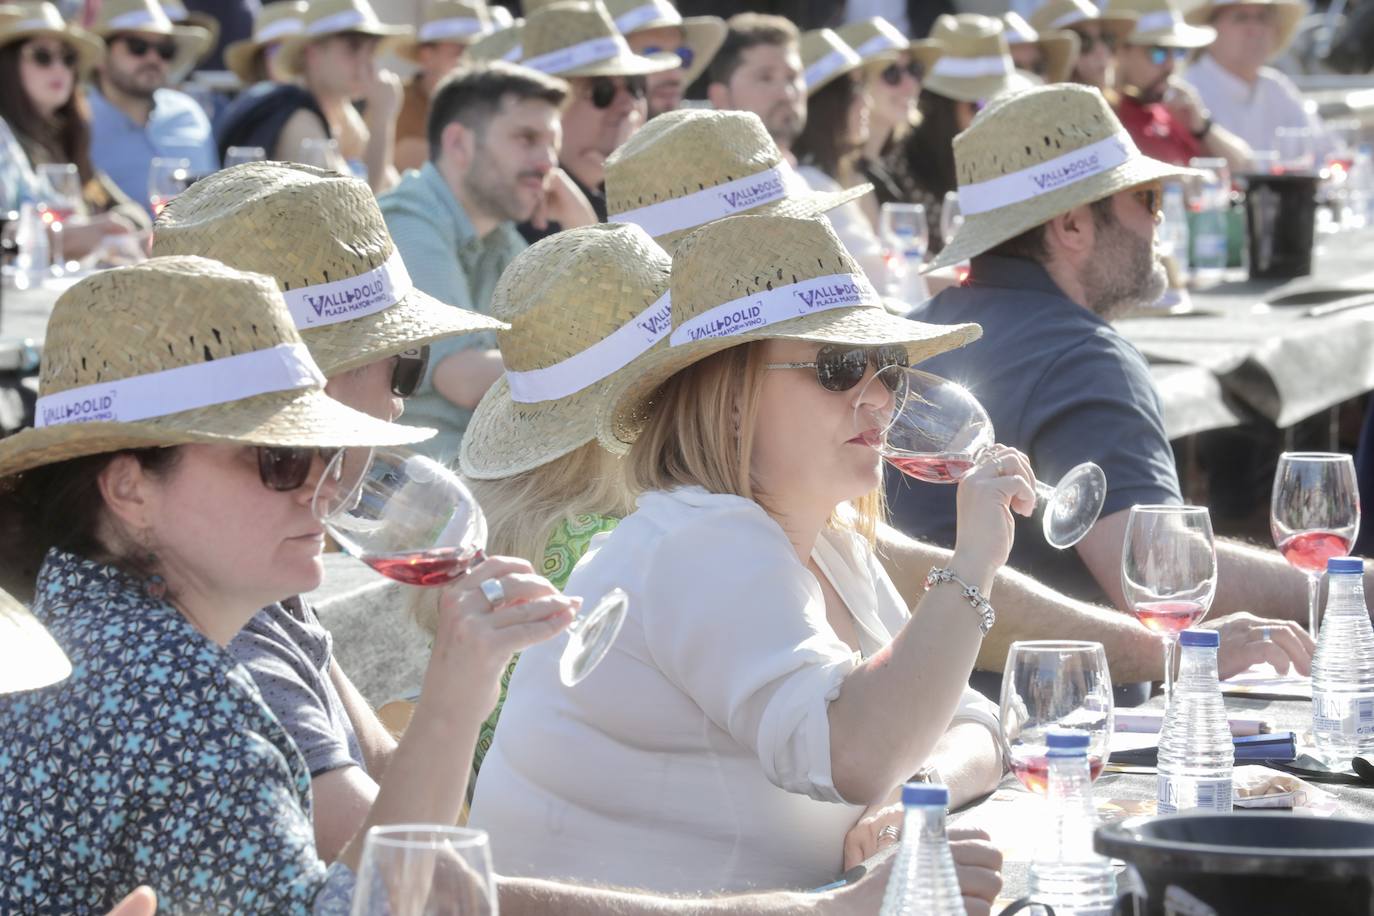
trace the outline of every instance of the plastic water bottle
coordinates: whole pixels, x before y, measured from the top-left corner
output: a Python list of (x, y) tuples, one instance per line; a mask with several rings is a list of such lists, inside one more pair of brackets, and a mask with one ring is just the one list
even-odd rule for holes
[(1173, 691), (1172, 702), (1165, 714), (1158, 754), (1158, 811), (1162, 814), (1197, 809), (1224, 812), (1232, 811), (1232, 778), (1234, 762), (1234, 747), (1219, 684), (1217, 656), (1220, 635), (1215, 631), (1189, 629), (1180, 636), (1181, 655), (1179, 675)]
[(49, 237), (42, 215), (34, 204), (26, 203), (21, 206), (19, 221), (16, 228), (15, 241), (18, 249), (15, 267), (16, 286), (23, 288), (39, 285), (49, 273), (50, 263)]
[(1178, 182), (1169, 182), (1164, 187), (1162, 207), (1163, 213), (1163, 220), (1158, 232), (1161, 253), (1172, 257), (1182, 281), (1186, 283), (1189, 267), (1189, 238), (1187, 205), (1182, 185)]
[(1349, 768), (1352, 757), (1374, 751), (1374, 630), (1371, 626), (1362, 586), (1363, 562), (1360, 558), (1344, 557), (1328, 559), (1328, 599), (1312, 664), (1313, 700), (1313, 736), (1320, 753), (1332, 763)]
[(902, 800), (905, 810), (903, 833), (880, 911), (880, 916), (967, 916), (946, 834), (945, 818), (949, 797), (948, 788), (937, 784), (909, 783), (903, 787)]
[(1191, 266), (1194, 278), (1206, 282), (1216, 282), (1222, 279), (1227, 263), (1227, 226), (1229, 206), (1229, 176), (1224, 159), (1192, 159), (1189, 165), (1204, 170), (1207, 176), (1201, 182), (1191, 206), (1193, 213), (1191, 232)]
[(1047, 732), (1048, 779), (1047, 802), (1051, 807), (1050, 833), (1039, 846), (1041, 852), (1032, 864), (1029, 875), (1029, 897), (1037, 903), (1050, 905), (1058, 916), (1111, 916), (1116, 900), (1115, 873), (1110, 861), (1093, 850), (1093, 832), (1097, 824), (1088, 759), (1089, 734), (1075, 729), (1055, 729)]

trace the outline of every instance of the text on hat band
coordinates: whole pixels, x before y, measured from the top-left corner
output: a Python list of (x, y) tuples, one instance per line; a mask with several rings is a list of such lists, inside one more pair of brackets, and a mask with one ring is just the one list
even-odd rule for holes
[(781, 167), (774, 167), (761, 172), (675, 198), (609, 216), (608, 223), (632, 223), (640, 226), (652, 237), (657, 238), (669, 233), (695, 227), (728, 216), (737, 214), (786, 197), (787, 191)]
[(803, 75), (805, 86), (809, 89), (825, 80), (847, 66), (855, 66), (863, 63), (856, 52), (847, 47), (834, 49), (806, 68)]
[(647, 23), (665, 17), (665, 12), (653, 3), (631, 9), (614, 20), (617, 29), (624, 35), (634, 31)]
[(673, 347), (708, 338), (727, 337), (792, 319), (837, 308), (864, 307), (882, 308), (879, 296), (867, 278), (861, 275), (844, 273), (812, 278), (766, 290), (719, 305), (684, 323), (672, 332), (670, 342)]
[(421, 26), (417, 34), (417, 40), (422, 43), (454, 38), (459, 38), (488, 31), (486, 25), (481, 19), (466, 17), (458, 17), (427, 22)]
[(567, 397), (589, 387), (624, 367), (667, 335), (671, 328), (670, 294), (665, 293), (627, 323), (593, 345), (566, 359), (547, 367), (523, 371), (507, 370), (506, 376), (512, 400), (522, 403), (535, 403)]
[(344, 31), (360, 26), (375, 26), (379, 23), (359, 10), (345, 10), (325, 16), (309, 24), (305, 30), (307, 34), (313, 36), (328, 33)]
[(413, 285), (398, 249), (381, 265), (356, 276), (284, 290), (282, 294), (298, 330), (309, 330), (359, 318), (390, 308), (411, 291)]
[(303, 22), (300, 18), (288, 17), (265, 24), (254, 37), (254, 41), (259, 44), (265, 44), (299, 32), (303, 27)]
[(906, 47), (884, 34), (880, 33), (868, 39), (854, 49), (859, 58), (868, 57), (890, 50), (906, 50)]
[(987, 180), (962, 186), (958, 190), (960, 208), (965, 215), (987, 212), (1032, 199), (1118, 167), (1138, 154), (1128, 135), (1120, 133), (1103, 140), (1092, 143), (1044, 162)]
[(294, 342), (263, 349), (45, 395), (37, 399), (35, 426), (44, 427), (87, 422), (135, 422), (281, 391), (321, 388), (326, 381), (304, 344)]
[(1015, 67), (1009, 55), (999, 56), (967, 57), (958, 57), (944, 56), (937, 60), (931, 71), (931, 75), (962, 78), (971, 78), (1010, 75)]
[(522, 62), (525, 66), (550, 74), (555, 75), (587, 65), (619, 56), (622, 52), (628, 56), (630, 52), (623, 39), (618, 36), (605, 36), (577, 43), (562, 49), (528, 58)]

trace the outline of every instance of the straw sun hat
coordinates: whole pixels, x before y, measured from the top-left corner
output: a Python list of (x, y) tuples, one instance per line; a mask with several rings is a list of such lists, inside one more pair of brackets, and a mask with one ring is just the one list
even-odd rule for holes
[(413, 36), (402, 39), (395, 47), (395, 52), (400, 56), (413, 62), (418, 62), (418, 50), (421, 45), (438, 42), (467, 46), (495, 30), (488, 9), (483, 0), (434, 0), (425, 7), (424, 17)]
[(169, 204), (155, 225), (153, 255), (198, 254), (275, 279), (316, 362), (328, 377), (445, 337), (505, 327), (502, 323), (474, 311), (445, 305), (413, 286), (368, 185), (358, 180), (305, 165), (256, 161), (236, 166), (198, 181)]
[(38, 620), (18, 601), (4, 591), (0, 591), (0, 695), (45, 687), (66, 678), (71, 673), (71, 665), (65, 654)]
[(712, 220), (743, 213), (804, 217), (816, 216), (859, 197), (872, 189), (868, 183), (836, 192), (792, 191), (798, 185), (787, 176), (790, 169), (759, 117), (752, 112), (681, 109), (662, 114), (648, 122), (606, 160), (605, 191), (609, 222), (638, 224), (670, 253), (688, 232)]
[(522, 39), (523, 35), (524, 19), (516, 19), (511, 25), (497, 29), (484, 35), (469, 46), (464, 56), (468, 61), (485, 61), (502, 60), (510, 62), (518, 62), (523, 55)]
[(281, 0), (261, 7), (255, 15), (252, 36), (232, 42), (226, 48), (224, 54), (226, 65), (246, 86), (256, 79), (254, 63), (257, 54), (271, 45), (300, 32), (303, 26), (307, 3), (303, 0)]
[(606, 392), (640, 355), (664, 344), (670, 327), (668, 288), (671, 260), (638, 226), (600, 224), (558, 233), (521, 253), (505, 270), (493, 294), (492, 310), (512, 326), (497, 336), (506, 371), (481, 400), (464, 435), (460, 455), (461, 472), (474, 479), (502, 479), (545, 464), (597, 439), (597, 409)]
[(414, 443), (433, 435), (433, 430), (393, 425), (348, 408), (324, 394), (324, 379), (297, 334), (283, 298), (270, 278), (244, 273), (201, 257), (166, 257), (90, 275), (61, 294), (48, 324), (36, 411), (37, 426), (0, 441), (0, 477), (68, 459), (124, 449), (198, 443), (237, 443), (266, 446), (333, 447)]
[(1190, 24), (1198, 26), (1209, 26), (1218, 11), (1228, 6), (1255, 4), (1274, 8), (1278, 37), (1272, 56), (1276, 57), (1283, 53), (1293, 41), (1307, 11), (1303, 3), (1286, 0), (1214, 0), (1192, 8), (1185, 16), (1185, 20)]
[(1101, 28), (1115, 35), (1118, 43), (1124, 43), (1135, 25), (1136, 15), (1129, 11), (1102, 11), (1090, 0), (1048, 0), (1031, 15), (1030, 24), (1037, 33), (1053, 32), (1087, 22), (1098, 23)]
[(1053, 83), (1067, 81), (1070, 77), (1079, 52), (1080, 42), (1078, 35), (1070, 30), (1048, 31), (1042, 34), (1033, 29), (1020, 14), (1013, 11), (1005, 13), (1001, 18), (1007, 43), (1012, 47), (1023, 44), (1035, 44), (1039, 46), (1045, 61), (1044, 81)]
[(1032, 84), (1016, 70), (999, 20), (976, 14), (945, 15), (937, 18), (930, 36), (944, 51), (923, 79), (922, 88), (954, 100), (973, 103), (988, 99), (1002, 92), (1020, 89)]
[(912, 364), (975, 340), (982, 331), (975, 324), (931, 325), (892, 315), (826, 220), (746, 215), (711, 222), (684, 238), (674, 256), (671, 279), (671, 331), (668, 345), (644, 354), (610, 388), (598, 414), (598, 438), (606, 448), (621, 453), (635, 441), (651, 413), (656, 390), (675, 373), (715, 353), (754, 340), (787, 339), (858, 345), (904, 344)]
[(1142, 155), (1097, 89), (1073, 84), (1055, 84), (996, 99), (976, 116), (968, 128), (955, 137), (953, 145), (964, 224), (926, 270), (952, 265), (986, 251), (1065, 212), (1147, 182), (1194, 176), (1193, 170), (1173, 166)]
[(85, 72), (102, 62), (105, 52), (105, 43), (98, 37), (65, 21), (55, 6), (48, 2), (26, 2), (0, 7), (7, 15), (0, 16), (0, 47), (42, 36), (52, 37), (70, 45), (77, 55), (79, 70)]
[(679, 68), (682, 61), (675, 52), (665, 51), (646, 56), (633, 53), (601, 3), (574, 2), (570, 0), (539, 7), (529, 13), (522, 30), (522, 64), (545, 73), (562, 77), (630, 76), (651, 74)]
[(207, 13), (189, 11), (180, 0), (160, 0), (160, 5), (163, 11), (174, 24), (193, 26), (204, 29), (209, 35), (209, 42), (202, 60), (218, 45), (220, 33), (220, 26), (217, 18)]
[(804, 32), (800, 38), (800, 56), (803, 69), (803, 79), (808, 97), (835, 80), (860, 68), (865, 61), (831, 29), (822, 28)]
[(1211, 44), (1216, 38), (1216, 31), (1209, 26), (1195, 26), (1187, 23), (1177, 5), (1169, 0), (1113, 0), (1107, 4), (1104, 15), (1133, 13), (1137, 16), (1135, 27), (1126, 39), (1126, 44), (1147, 47), (1153, 46), (1189, 49), (1200, 48)]
[(688, 86), (701, 75), (724, 43), (728, 30), (724, 20), (715, 16), (682, 17), (668, 0), (605, 0), (605, 4), (618, 30), (626, 36), (643, 31), (662, 28), (677, 28), (682, 31), (684, 44), (693, 52), (692, 66), (684, 68), (683, 83)]
[(303, 54), (305, 47), (314, 42), (339, 34), (360, 34), (378, 38), (389, 44), (410, 35), (412, 30), (408, 27), (388, 25), (381, 21), (367, 0), (309, 0), (301, 31), (284, 39), (279, 52), (280, 65), (284, 72), (299, 75), (303, 64)]
[(941, 53), (940, 45), (927, 39), (912, 42), (887, 20), (881, 17), (872, 17), (835, 29), (837, 36), (856, 53), (864, 64), (875, 63), (889, 63), (899, 59), (902, 53), (909, 53), (920, 62), (925, 70), (929, 70)]
[(186, 73), (212, 49), (211, 36), (206, 29), (193, 25), (177, 25), (171, 20), (155, 0), (103, 0), (91, 30), (107, 42), (114, 36), (126, 33), (145, 33), (171, 36), (176, 40), (177, 55), (168, 65), (169, 73)]

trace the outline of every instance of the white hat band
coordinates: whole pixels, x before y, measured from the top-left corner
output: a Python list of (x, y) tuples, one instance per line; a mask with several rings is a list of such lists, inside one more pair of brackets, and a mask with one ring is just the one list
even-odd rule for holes
[[(653, 4), (647, 4), (632, 9), (615, 19), (615, 25), (622, 34), (627, 34), (638, 29), (647, 23), (662, 19), (669, 18), (666, 11)], [(681, 25), (681, 17), (677, 16), (678, 21), (672, 24)]]
[(492, 23), (499, 29), (510, 28), (514, 23), (514, 18), (509, 10), (501, 6), (491, 6), (489, 12)]
[(862, 60), (851, 48), (835, 48), (805, 69), (803, 77), (805, 85), (808, 89), (818, 84), (847, 66), (855, 66), (861, 64)]
[(322, 387), (326, 381), (303, 343), (286, 344), (146, 374), (75, 388), (38, 398), (35, 410), (37, 428), (87, 422), (134, 422), (275, 392)]
[(464, 37), (485, 32), (487, 28), (486, 23), (477, 18), (463, 17), (431, 21), (422, 25), (417, 34), (418, 41), (424, 43)]
[(1139, 16), (1135, 24), (1135, 32), (1150, 32), (1175, 29), (1183, 24), (1183, 20), (1174, 12), (1170, 10), (1157, 10)]
[(183, 22), (188, 18), (189, 14), (187, 10), (183, 5), (176, 3), (164, 3), (159, 4), (164, 13), (174, 22)]
[(620, 36), (607, 36), (577, 43), (558, 50), (526, 59), (522, 63), (526, 66), (552, 75), (556, 75), (587, 65), (630, 53), (628, 46)]
[(627, 323), (588, 348), (562, 361), (544, 368), (522, 371), (507, 370), (506, 376), (512, 400), (521, 403), (535, 403), (567, 397), (589, 387), (624, 367), (667, 335), (671, 327), (670, 295), (665, 293)]
[(51, 29), (59, 31), (63, 30), (65, 23), (53, 23), (46, 19), (38, 18), (40, 19), (30, 19), (17, 21), (10, 26), (7, 31), (17, 32), (31, 30), (44, 30)]
[(867, 278), (856, 274), (838, 274), (819, 277), (776, 287), (717, 306), (679, 326), (671, 335), (671, 346), (678, 346), (703, 339), (727, 337), (792, 319), (836, 308), (869, 307), (882, 308), (879, 296)]
[(930, 72), (932, 76), (968, 78), (1009, 75), (1013, 72), (1014, 64), (1008, 55), (979, 57), (950, 57), (944, 56), (937, 60)]
[(112, 17), (105, 27), (109, 30), (137, 30), (146, 26), (170, 27), (171, 23), (164, 15), (159, 15), (143, 9), (128, 12)]
[(310, 330), (376, 313), (391, 307), (412, 290), (412, 283), (398, 249), (382, 265), (359, 275), (283, 291), (283, 296), (297, 328), (301, 330)]
[(903, 45), (886, 35), (880, 33), (868, 39), (854, 49), (857, 55), (862, 58), (869, 57), (891, 50), (903, 51), (908, 49), (908, 46)]
[(297, 33), (303, 29), (303, 21), (299, 18), (289, 17), (265, 24), (253, 37), (254, 44), (266, 44)]
[(501, 57), (502, 61), (513, 62), (519, 62), (523, 54), (523, 48), (521, 44), (516, 44)]
[(1011, 22), (1004, 22), (1004, 34), (1009, 45), (1032, 43), (1039, 41), (1041, 37), (1024, 22), (1015, 23)]
[(991, 179), (960, 187), (958, 191), (960, 209), (965, 216), (991, 211), (1032, 199), (1118, 167), (1139, 154), (1128, 135), (1120, 133), (1042, 163)]
[(787, 196), (786, 183), (780, 166), (683, 196), (608, 216), (608, 223), (635, 223), (654, 238), (740, 213)]
[(374, 19), (357, 10), (346, 10), (325, 16), (308, 24), (305, 29), (306, 34), (313, 36), (329, 33), (341, 32), (350, 30), (360, 26), (376, 27), (381, 24)]

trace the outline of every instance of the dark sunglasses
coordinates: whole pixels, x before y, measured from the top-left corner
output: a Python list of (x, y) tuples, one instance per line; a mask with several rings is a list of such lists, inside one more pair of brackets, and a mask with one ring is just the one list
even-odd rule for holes
[(69, 70), (74, 70), (78, 61), (77, 53), (65, 48), (60, 55), (55, 53), (50, 49), (43, 47), (34, 48), (27, 49), (27, 58), (38, 67), (45, 69), (50, 67), (59, 62)]
[(664, 48), (656, 46), (651, 46), (645, 47), (641, 53), (646, 56), (667, 51), (676, 54), (680, 60), (682, 68), (690, 68), (695, 58), (695, 53), (690, 47), (683, 45), (676, 48)]
[(1159, 185), (1151, 185), (1147, 187), (1132, 189), (1131, 194), (1155, 217), (1162, 215), (1163, 195), (1163, 188)]
[[(609, 77), (592, 77), (590, 98), (594, 106), (599, 109), (609, 108), (615, 100), (619, 87), (615, 80)], [(643, 76), (622, 77), (624, 81), (624, 88), (636, 99), (643, 99), (647, 93), (647, 82)]]
[(1187, 49), (1179, 48), (1169, 48), (1157, 46), (1153, 46), (1148, 49), (1147, 55), (1151, 63), (1156, 66), (1161, 66), (1171, 60), (1177, 62), (1184, 60), (1188, 54)]
[(270, 447), (258, 446), (257, 451), (259, 474), (263, 485), (272, 490), (282, 492), (298, 489), (306, 482), (316, 454), (327, 465), (339, 450), (296, 447)]
[(396, 356), (396, 361), (392, 370), (391, 387), (392, 393), (401, 398), (407, 398), (414, 394), (425, 374), (430, 350), (429, 345), (406, 350)]
[[(815, 369), (818, 383), (825, 389), (834, 392), (842, 392), (850, 390), (862, 380), (870, 363), (878, 372), (893, 366), (908, 366), (908, 357), (906, 347), (898, 345), (869, 347), (830, 344), (820, 347), (815, 362), (769, 363), (766, 369)], [(890, 390), (894, 390), (897, 383), (897, 375), (881, 376), (884, 385)]]
[(904, 74), (919, 82), (924, 78), (924, 68), (920, 62), (913, 60), (904, 65), (896, 63), (888, 64), (880, 73), (881, 79), (890, 86), (896, 86), (900, 84)]
[(170, 62), (176, 57), (177, 51), (176, 43), (170, 40), (155, 42), (136, 36), (125, 36), (120, 39), (132, 56), (141, 58), (147, 55), (150, 51), (155, 51), (158, 57), (165, 62)]
[(1093, 36), (1081, 31), (1076, 32), (1080, 39), (1080, 55), (1086, 55), (1091, 53), (1099, 43), (1110, 52), (1116, 52), (1118, 44), (1116, 33), (1103, 31), (1099, 36)]

